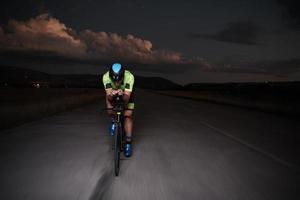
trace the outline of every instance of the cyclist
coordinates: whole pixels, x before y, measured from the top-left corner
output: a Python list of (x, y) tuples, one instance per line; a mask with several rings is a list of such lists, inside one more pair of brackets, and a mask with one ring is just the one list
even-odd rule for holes
[[(117, 95), (121, 95), (126, 108), (131, 110), (124, 110), (124, 128), (126, 137), (125, 138), (125, 142), (124, 155), (129, 158), (132, 154), (132, 138), (133, 116), (133, 112), (134, 106), (133, 95), (134, 75), (129, 71), (124, 69), (124, 67), (119, 63), (114, 63), (110, 68), (103, 76), (103, 83), (106, 93), (106, 104), (108, 109), (113, 108), (113, 96), (119, 94)], [(108, 113), (113, 122), (115, 114), (112, 110), (108, 110)], [(110, 127), (110, 131), (113, 136), (114, 123), (111, 123)]]

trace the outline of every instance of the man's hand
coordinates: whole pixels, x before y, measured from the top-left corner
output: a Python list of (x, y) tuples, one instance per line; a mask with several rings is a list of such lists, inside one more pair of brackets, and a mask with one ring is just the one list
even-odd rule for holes
[(117, 89), (119, 90), (112, 90), (111, 92), (111, 96), (113, 96), (117, 95), (122, 96), (123, 94), (123, 90), (121, 89)]
[(124, 92), (122, 91), (124, 90), (120, 89), (118, 91), (118, 95), (121, 96), (122, 96)]
[(112, 105), (113, 101), (114, 96), (119, 95), (119, 96), (123, 96), (124, 93), (123, 90), (119, 89), (118, 90), (108, 89), (110, 90), (106, 90), (107, 95), (106, 96), (107, 101), (111, 103)]

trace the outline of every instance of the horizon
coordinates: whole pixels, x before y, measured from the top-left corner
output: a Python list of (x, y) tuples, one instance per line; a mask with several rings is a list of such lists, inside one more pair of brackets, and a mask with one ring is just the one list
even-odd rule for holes
[[(183, 83), (179, 83), (170, 79), (160, 76), (153, 76), (136, 74), (135, 75), (142, 78), (160, 78), (171, 82), (178, 85), (183, 86), (181, 87), (186, 86), (192, 84), (251, 84), (253, 83), (262, 84), (283, 83), (291, 83), (300, 82), (300, 80), (296, 80), (280, 81), (253, 81), (233, 82), (193, 82)], [(44, 73), (48, 75), (61, 76), (67, 75), (84, 76), (99, 76), (103, 75), (106, 71), (105, 71), (101, 73), (49, 73), (44, 71), (40, 71), (35, 69), (28, 68), (16, 66), (0, 66), (0, 69), (4, 67), (7, 68), (14, 68), (27, 70), (35, 72), (39, 72)]]

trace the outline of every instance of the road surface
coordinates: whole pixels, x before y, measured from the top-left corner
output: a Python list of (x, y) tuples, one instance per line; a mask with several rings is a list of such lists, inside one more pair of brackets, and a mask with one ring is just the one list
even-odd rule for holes
[(299, 123), (295, 119), (234, 107), (163, 96), (142, 91), (137, 91), (134, 135), (134, 155), (128, 159), (123, 158), (121, 162), (120, 176), (116, 178), (113, 174), (113, 156), (111, 148), (111, 139), (107, 133), (107, 127), (108, 121), (105, 113), (101, 114), (101, 109), (104, 105), (103, 101), (96, 104), (89, 105), (1, 132), (0, 199), (11, 200), (25, 199), (32, 200), (66, 200), (70, 199), (95, 200), (104, 199), (121, 200), (190, 199), (210, 199), (230, 200), (241, 199), (265, 200), (300, 199), (300, 172), (295, 150), (296, 143), (289, 137), (295, 137), (295, 133), (300, 133)]

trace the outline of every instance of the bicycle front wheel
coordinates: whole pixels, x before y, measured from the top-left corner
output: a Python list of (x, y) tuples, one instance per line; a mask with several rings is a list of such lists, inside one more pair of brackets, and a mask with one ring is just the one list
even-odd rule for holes
[(114, 141), (115, 139), (114, 144), (114, 162), (115, 172), (115, 176), (118, 176), (119, 175), (120, 163), (120, 148), (121, 136), (121, 132), (119, 124), (116, 124), (115, 134)]

